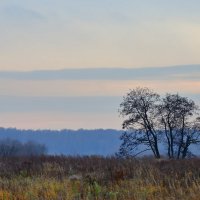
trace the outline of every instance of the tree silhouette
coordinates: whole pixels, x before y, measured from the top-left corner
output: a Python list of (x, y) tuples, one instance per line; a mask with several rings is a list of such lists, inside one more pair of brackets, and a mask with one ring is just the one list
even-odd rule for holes
[(126, 119), (123, 122), (123, 129), (126, 129), (126, 132), (122, 134), (121, 138), (122, 142), (118, 155), (125, 156), (132, 156), (139, 153), (137, 151), (140, 146), (145, 147), (142, 152), (149, 150), (151, 150), (155, 158), (160, 158), (161, 155), (159, 147), (164, 143), (167, 147), (167, 156), (170, 158), (186, 158), (190, 153), (189, 147), (193, 144), (199, 144), (200, 132), (200, 118), (198, 118), (198, 107), (193, 100), (191, 100), (186, 97), (182, 97), (178, 94), (167, 94), (162, 99), (160, 95), (147, 88), (137, 88), (132, 90), (124, 97), (119, 110), (121, 116)]

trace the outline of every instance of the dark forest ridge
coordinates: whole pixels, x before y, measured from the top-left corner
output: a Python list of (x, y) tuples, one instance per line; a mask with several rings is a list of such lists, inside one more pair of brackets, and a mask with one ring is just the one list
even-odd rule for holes
[(67, 155), (100, 155), (104, 156), (111, 155), (115, 154), (118, 150), (121, 142), (119, 138), (122, 132), (117, 130), (110, 129), (104, 130), (105, 129), (87, 130), (82, 129), (78, 130), (24, 130), (20, 130), (13, 128), (4, 129), (6, 128), (0, 128), (0, 140), (8, 138), (13, 140), (17, 140), (24, 143), (25, 142), (32, 141), (40, 144), (44, 144), (47, 148), (49, 154), (54, 154), (58, 155), (62, 154)]
[(199, 80), (200, 76), (200, 65), (179, 65), (175, 66), (154, 67), (134, 68), (88, 68), (72, 69), (50, 70), (28, 71), (0, 71), (0, 79), (32, 80), (156, 80), (163, 80), (163, 78), (167, 80), (175, 80), (179, 79), (192, 80)]

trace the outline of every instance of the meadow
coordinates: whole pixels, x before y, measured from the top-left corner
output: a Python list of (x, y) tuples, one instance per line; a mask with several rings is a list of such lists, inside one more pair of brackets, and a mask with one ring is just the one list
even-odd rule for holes
[(152, 158), (124, 159), (120, 159), (113, 157), (106, 158), (93, 156), (89, 157), (76, 157), (54, 156), (43, 156), (39, 157), (26, 157), (0, 158), (0, 199), (3, 200), (80, 200), (151, 200), (196, 200), (200, 199), (200, 159), (174, 160), (163, 160), (157, 161)]

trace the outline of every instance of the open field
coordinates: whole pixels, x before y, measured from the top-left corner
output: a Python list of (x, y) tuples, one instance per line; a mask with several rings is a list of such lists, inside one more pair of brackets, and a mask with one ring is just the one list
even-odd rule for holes
[(0, 200), (76, 200), (80, 199), (89, 200), (105, 199), (114, 200), (151, 200), (156, 199), (192, 200), (196, 200), (200, 199), (200, 159), (196, 159), (175, 161), (156, 161), (150, 158), (146, 158), (125, 160), (113, 158), (89, 157), (75, 157), (50, 156), (46, 157), (0, 158)]

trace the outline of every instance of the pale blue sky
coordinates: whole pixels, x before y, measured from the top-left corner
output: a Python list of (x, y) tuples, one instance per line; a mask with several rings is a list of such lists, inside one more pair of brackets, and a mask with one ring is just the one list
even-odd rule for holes
[[(23, 128), (50, 128), (54, 129), (69, 128), (116, 128), (120, 129), (122, 120), (118, 116), (117, 110), (123, 95), (130, 89), (139, 86), (147, 86), (161, 93), (168, 92), (176, 92), (193, 97), (198, 101), (200, 92), (200, 58), (199, 54), (200, 44), (200, 0), (171, 0), (167, 1), (155, 0), (0, 0), (0, 119), (1, 126)], [(159, 66), (156, 68), (146, 69), (146, 68)], [(31, 71), (25, 73), (18, 71)], [(167, 67), (179, 65), (173, 68)], [(59, 69), (68, 69), (63, 71)]]
[(58, 69), (62, 68), (109, 67), (122, 67), (165, 66), (183, 64), (200, 64), (199, 52), (200, 46), (200, 14), (199, 10), (200, 4), (199, 0), (172, 0), (168, 1), (152, 0), (122, 0), (76, 0), (72, 1), (66, 0), (1, 0), (0, 5), (0, 24), (1, 28), (0, 37), (0, 70), (9, 70)]

